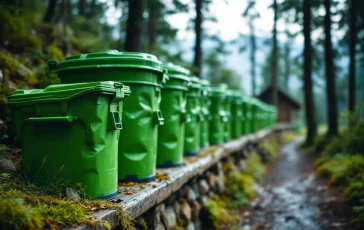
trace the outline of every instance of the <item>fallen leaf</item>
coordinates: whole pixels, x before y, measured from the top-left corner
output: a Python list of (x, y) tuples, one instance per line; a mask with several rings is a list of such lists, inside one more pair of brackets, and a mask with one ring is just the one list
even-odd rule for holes
[(126, 191), (125, 194), (127, 195), (131, 195), (136, 194), (136, 191), (132, 190), (128, 190), (130, 191)]

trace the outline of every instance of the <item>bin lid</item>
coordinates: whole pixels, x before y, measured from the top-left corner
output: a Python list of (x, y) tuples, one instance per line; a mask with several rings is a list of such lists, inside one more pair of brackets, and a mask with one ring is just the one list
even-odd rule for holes
[(219, 97), (224, 98), (226, 97), (226, 89), (222, 87), (218, 86), (216, 87), (211, 87), (211, 96), (215, 97)]
[(233, 102), (237, 103), (241, 103), (243, 102), (242, 93), (240, 90), (231, 90), (232, 94)]
[(167, 70), (167, 74), (169, 78), (173, 79), (178, 79), (190, 82), (190, 77), (189, 79), (190, 71), (182, 67), (183, 66), (176, 65), (170, 62), (163, 64), (163, 68)]
[(191, 81), (190, 88), (200, 89), (201, 87), (200, 79), (196, 76), (194, 75), (190, 75), (189, 77)]
[(211, 85), (209, 81), (205, 79), (201, 79), (200, 82), (202, 91), (201, 89), (201, 95), (203, 96), (207, 96), (211, 94), (211, 88), (210, 84)]
[(150, 54), (135, 52), (120, 52), (116, 50), (106, 50), (108, 51), (91, 53), (76, 55), (67, 57), (63, 62), (57, 63), (57, 61), (53, 60), (48, 61), (48, 65), (50, 69), (54, 69), (57, 72), (80, 69), (108, 68), (128, 68), (147, 69), (159, 72), (163, 72), (162, 62), (158, 60), (156, 56)]
[(44, 89), (23, 90), (23, 89), (15, 91), (12, 96), (9, 97), (8, 104), (13, 104), (29, 102), (36, 102), (59, 101), (64, 101), (69, 100), (73, 98), (78, 97), (84, 94), (94, 92), (104, 92), (108, 93), (115, 94), (117, 88), (121, 89), (122, 92), (124, 92), (124, 96), (128, 96), (131, 94), (130, 87), (126, 86), (121, 83), (110, 81), (104, 82), (77, 83), (73, 84), (58, 84), (49, 86)]

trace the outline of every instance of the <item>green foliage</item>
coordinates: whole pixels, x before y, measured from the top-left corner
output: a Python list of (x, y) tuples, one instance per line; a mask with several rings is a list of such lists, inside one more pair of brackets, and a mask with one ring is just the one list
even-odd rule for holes
[(315, 141), (315, 145), (311, 149), (311, 151), (315, 151), (321, 155), (319, 159), (315, 162), (318, 168), (318, 172), (330, 178), (330, 183), (339, 186), (345, 187), (347, 190), (347, 194), (349, 198), (356, 216), (355, 221), (360, 223), (364, 223), (364, 145), (362, 140), (364, 132), (364, 122), (356, 119), (358, 115), (353, 115), (348, 128), (341, 130), (340, 136), (336, 137), (329, 137), (322, 135)]
[(274, 159), (277, 158), (279, 152), (280, 146), (278, 142), (277, 141), (277, 137), (275, 136), (270, 136), (270, 137), (261, 143), (260, 144), (260, 148), (261, 148), (267, 151), (270, 155), (270, 159)]
[(322, 174), (330, 177), (330, 183), (338, 185), (343, 185), (345, 186), (349, 184), (352, 179), (360, 173), (364, 171), (364, 157), (360, 155), (335, 154), (336, 155), (328, 159), (320, 164), (318, 168), (318, 172)]
[(18, 230), (23, 229), (42, 229), (43, 225), (39, 211), (31, 208), (30, 206), (24, 204), (24, 200), (20, 198), (15, 199), (0, 199), (0, 228), (5, 229), (14, 229)]
[(254, 153), (251, 153), (247, 161), (246, 167), (247, 165), (246, 173), (251, 176), (256, 180), (258, 180), (262, 179), (263, 175), (265, 174), (266, 170), (262, 162), (261, 158), (257, 153), (253, 152)]
[(239, 221), (239, 217), (233, 214), (231, 208), (230, 210), (227, 206), (225, 201), (220, 199), (220, 198), (215, 196), (210, 198), (205, 202), (204, 207), (209, 213), (211, 217), (214, 224), (215, 229), (219, 230), (220, 229), (225, 229), (228, 227), (238, 223)]

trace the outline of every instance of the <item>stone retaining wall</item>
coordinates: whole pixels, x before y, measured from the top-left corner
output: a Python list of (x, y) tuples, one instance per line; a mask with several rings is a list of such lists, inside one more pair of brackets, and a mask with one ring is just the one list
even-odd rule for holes
[[(202, 208), (205, 201), (211, 196), (222, 194), (225, 189), (223, 163), (229, 155), (232, 158), (236, 169), (241, 172), (246, 171), (246, 162), (251, 152), (256, 151), (258, 144), (269, 136), (280, 132), (289, 129), (291, 126), (281, 124), (272, 129), (266, 129), (254, 134), (244, 136), (239, 139), (232, 141), (221, 146), (214, 146), (203, 150), (198, 157), (184, 157), (184, 165), (176, 168), (162, 169), (157, 169), (157, 180), (153, 182), (142, 184), (124, 184), (119, 186), (119, 194), (117, 202), (130, 212), (131, 216), (137, 220), (137, 229), (144, 229), (144, 225), (151, 229), (163, 230), (166, 229), (171, 229), (176, 226), (179, 217), (184, 224), (184, 229), (195, 230), (203, 229), (202, 226), (206, 227), (206, 223), (203, 223), (205, 214)], [(100, 219), (108, 221), (113, 229), (119, 226), (116, 210), (102, 210), (93, 215), (96, 219)], [(92, 229), (88, 226), (80, 226), (76, 229)]]

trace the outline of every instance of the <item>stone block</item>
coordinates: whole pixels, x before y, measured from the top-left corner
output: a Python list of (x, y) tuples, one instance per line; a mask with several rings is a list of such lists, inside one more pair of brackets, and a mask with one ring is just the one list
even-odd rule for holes
[(171, 229), (176, 226), (177, 222), (177, 219), (176, 214), (174, 210), (173, 206), (167, 206), (162, 214), (162, 219), (165, 226), (167, 230)]

